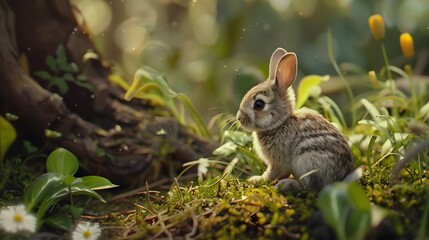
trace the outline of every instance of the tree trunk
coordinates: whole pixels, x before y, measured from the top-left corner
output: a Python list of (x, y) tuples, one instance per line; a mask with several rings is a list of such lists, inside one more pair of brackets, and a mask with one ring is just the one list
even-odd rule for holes
[[(61, 137), (55, 140), (55, 144), (66, 148), (76, 154), (82, 163), (92, 173), (104, 176), (117, 183), (140, 185), (146, 181), (152, 181), (168, 174), (173, 177), (181, 168), (182, 163), (211, 153), (215, 146), (213, 142), (197, 137), (171, 117), (154, 115), (153, 107), (143, 100), (135, 100), (128, 102), (122, 101), (123, 91), (111, 85), (107, 79), (111, 71), (110, 64), (101, 58), (84, 61), (82, 56), (89, 51), (93, 51), (99, 56), (90, 38), (75, 21), (70, 4), (64, 0), (1, 0), (0, 15), (1, 20), (0, 33), (0, 76), (2, 84), (0, 88), (1, 113), (10, 112), (20, 117), (17, 123), (24, 128), (25, 133), (45, 142), (44, 129), (50, 129), (62, 133)], [(59, 89), (47, 87), (49, 83), (33, 74), (37, 71), (49, 71), (46, 62), (49, 55), (54, 56), (59, 45), (64, 46), (68, 62), (75, 62), (79, 70), (75, 75), (83, 74), (93, 87), (91, 91), (69, 81), (67, 93), (60, 95)], [(162, 128), (166, 133), (162, 135), (156, 133)], [(166, 108), (163, 112), (169, 112)]]

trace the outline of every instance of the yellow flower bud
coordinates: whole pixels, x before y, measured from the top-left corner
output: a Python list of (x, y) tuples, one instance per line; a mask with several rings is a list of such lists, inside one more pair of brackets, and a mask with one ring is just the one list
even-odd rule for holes
[(414, 55), (414, 45), (412, 36), (408, 33), (402, 33), (400, 36), (400, 45), (402, 52), (403, 56), (407, 58), (412, 58)]
[(369, 71), (368, 74), (370, 81), (371, 84), (374, 89), (377, 89), (378, 85), (378, 81), (377, 76), (375, 72), (376, 71)]
[(369, 20), (369, 24), (371, 32), (376, 41), (382, 40), (385, 36), (385, 32), (384, 21), (381, 15), (377, 14), (370, 16)]

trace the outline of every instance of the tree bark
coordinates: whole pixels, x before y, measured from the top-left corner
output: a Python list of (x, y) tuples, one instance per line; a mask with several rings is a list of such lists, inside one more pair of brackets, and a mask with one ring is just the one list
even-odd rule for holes
[[(10, 112), (20, 117), (17, 123), (22, 126), (26, 134), (33, 136), (43, 141), (47, 140), (44, 136), (44, 129), (51, 129), (62, 133), (62, 137), (55, 140), (55, 144), (66, 148), (76, 154), (82, 163), (91, 173), (104, 176), (117, 183), (128, 185), (141, 185), (146, 181), (154, 181), (165, 175), (175, 176), (183, 163), (211, 153), (215, 146), (213, 142), (196, 136), (168, 115), (162, 116), (154, 114), (153, 107), (144, 101), (136, 100), (129, 102), (122, 101), (123, 91), (111, 85), (107, 79), (111, 71), (109, 63), (101, 58), (84, 62), (82, 58), (86, 52), (90, 50), (100, 55), (95, 48), (89, 36), (75, 21), (70, 4), (64, 0), (1, 0), (0, 11), (0, 76), (2, 84), (0, 88), (1, 113)], [(76, 63), (82, 73), (94, 87), (93, 92), (71, 83), (67, 93), (60, 96), (54, 89), (46, 89), (47, 82), (33, 75), (34, 71), (48, 70), (45, 63), (48, 55), (54, 55), (58, 45), (64, 45), (68, 61)], [(22, 59), (28, 59), (28, 70), (24, 65)], [(160, 129), (165, 129), (165, 134), (157, 134)], [(162, 112), (168, 112), (167, 108)]]

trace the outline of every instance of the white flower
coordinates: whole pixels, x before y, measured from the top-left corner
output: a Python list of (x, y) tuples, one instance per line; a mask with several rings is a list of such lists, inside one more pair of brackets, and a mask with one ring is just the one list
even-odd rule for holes
[(92, 224), (89, 222), (83, 222), (78, 224), (72, 234), (72, 239), (75, 240), (94, 240), (98, 238), (101, 234), (101, 232), (100, 228), (98, 224)]
[(26, 211), (25, 206), (21, 204), (22, 205), (13, 206), (5, 208), (0, 211), (0, 227), (10, 233), (25, 232), (23, 231), (33, 233), (36, 229), (36, 217)]
[(201, 158), (197, 161), (199, 162), (198, 167), (198, 176), (201, 181), (203, 180), (203, 175), (204, 175), (208, 172), (209, 160), (210, 159), (205, 158)]

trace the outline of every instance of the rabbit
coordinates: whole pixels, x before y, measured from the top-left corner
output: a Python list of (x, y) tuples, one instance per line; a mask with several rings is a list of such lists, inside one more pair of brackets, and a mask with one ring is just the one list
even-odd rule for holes
[[(292, 86), (297, 74), (297, 58), (295, 53), (279, 48), (273, 52), (270, 61), (268, 79), (252, 88), (246, 93), (241, 102), (236, 117), (242, 128), (253, 132), (255, 151), (267, 166), (266, 171), (260, 176), (252, 176), (249, 181), (256, 184), (269, 181), (279, 180), (276, 187), (282, 192), (305, 190), (318, 192), (326, 185), (334, 182), (343, 180), (346, 176), (353, 172), (354, 162), (350, 148), (346, 140), (336, 127), (315, 111), (307, 108), (302, 108), (294, 111), (295, 103), (295, 95)], [(293, 179), (288, 177), (292, 175)]]

